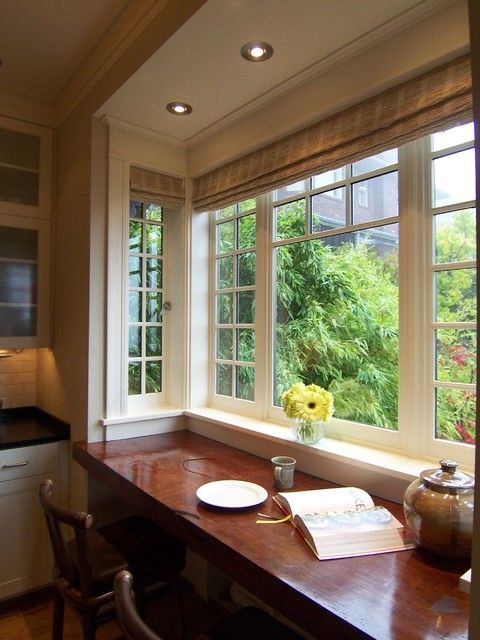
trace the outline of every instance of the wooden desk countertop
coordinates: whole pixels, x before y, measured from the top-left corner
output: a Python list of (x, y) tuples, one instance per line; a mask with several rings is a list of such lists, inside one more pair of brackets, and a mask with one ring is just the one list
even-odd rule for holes
[[(469, 563), (448, 562), (425, 555), (417, 550), (326, 561), (318, 561), (291, 524), (255, 525), (258, 511), (281, 515), (273, 500), (272, 470), (270, 461), (187, 431), (179, 431), (165, 434), (92, 444), (75, 443), (73, 458), (131, 505), (155, 519), (195, 551), (247, 589), (316, 637), (343, 640), (368, 638), (378, 640), (467, 640), (469, 596), (458, 590), (458, 577), (468, 568)], [(212, 508), (202, 503), (196, 497), (197, 488), (206, 482), (225, 479), (247, 480), (265, 487), (269, 494), (268, 500), (260, 506), (241, 510)], [(331, 487), (333, 483), (296, 471), (294, 490)], [(375, 504), (387, 506), (395, 516), (404, 522), (402, 506), (375, 498)]]

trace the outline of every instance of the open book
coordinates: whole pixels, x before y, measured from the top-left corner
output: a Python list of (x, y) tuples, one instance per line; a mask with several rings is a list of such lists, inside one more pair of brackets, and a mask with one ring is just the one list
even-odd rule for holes
[(369, 494), (361, 489), (353, 487), (340, 487), (342, 488), (322, 489), (283, 493), (279, 493), (273, 498), (286, 514), (290, 514), (295, 525), (315, 554), (321, 560), (366, 555), (410, 549), (414, 546), (406, 536), (403, 525), (384, 507), (375, 506)]

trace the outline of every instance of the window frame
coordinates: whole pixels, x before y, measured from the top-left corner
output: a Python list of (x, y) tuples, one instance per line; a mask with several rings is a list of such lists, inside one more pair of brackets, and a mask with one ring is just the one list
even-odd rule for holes
[[(432, 187), (430, 135), (408, 143), (398, 148), (399, 248), (399, 319), (400, 337), (399, 360), (399, 428), (396, 432), (333, 418), (327, 428), (327, 435), (406, 455), (411, 458), (424, 458), (436, 461), (444, 457), (454, 458), (460, 464), (472, 467), (476, 447), (458, 442), (442, 441), (434, 438), (433, 409), (432, 390), (435, 385), (433, 375), (432, 306), (433, 302), (432, 251), (433, 204), (431, 200)], [(269, 390), (273, 388), (273, 319), (274, 315), (273, 282), (273, 247), (279, 244), (304, 240), (304, 236), (278, 242), (273, 239), (273, 197), (270, 193), (257, 196), (257, 308), (255, 321), (256, 339), (256, 401), (240, 407), (225, 398), (219, 400), (212, 391), (212, 365), (209, 366), (210, 388), (210, 406), (224, 410), (255, 416), (259, 419), (287, 425), (283, 411), (269, 400)], [(339, 183), (336, 179), (332, 184), (309, 190), (316, 193), (338, 188)], [(349, 226), (348, 219), (344, 232), (373, 226), (368, 222)], [(362, 174), (362, 180), (387, 172), (383, 168)], [(278, 202), (297, 200), (305, 195), (305, 191), (285, 198)], [(308, 239), (333, 234), (333, 232), (308, 234)], [(434, 153), (438, 155), (453, 153), (450, 147)], [(475, 144), (471, 141), (454, 147), (469, 148)], [(378, 220), (378, 226), (390, 223), (391, 218)], [(351, 184), (360, 180), (346, 172)], [(473, 201), (467, 204), (474, 209), (477, 204)], [(459, 209), (459, 203), (448, 208)]]
[[(168, 205), (164, 206), (165, 216), (163, 246), (163, 302), (171, 300), (171, 310), (164, 311), (163, 332), (163, 345), (162, 392), (128, 396), (128, 253), (130, 190), (130, 166), (139, 166), (137, 162), (111, 152), (109, 159), (108, 189), (107, 288), (106, 376), (105, 413), (101, 423), (106, 426), (132, 421), (132, 427), (126, 430), (131, 435), (142, 435), (156, 430), (153, 426), (133, 426), (133, 422), (143, 418), (149, 421), (159, 415), (180, 415), (187, 404), (186, 342), (185, 337), (187, 298), (186, 292), (187, 272), (187, 226), (183, 208), (175, 209)], [(170, 258), (173, 252), (172, 243), (175, 238), (175, 255), (180, 256), (180, 264), (173, 270)], [(151, 167), (155, 172), (162, 169)], [(174, 353), (176, 362), (171, 362)]]

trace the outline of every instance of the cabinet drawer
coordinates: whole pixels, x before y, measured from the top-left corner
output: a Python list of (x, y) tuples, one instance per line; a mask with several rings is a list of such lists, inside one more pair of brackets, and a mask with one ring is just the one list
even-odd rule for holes
[(58, 443), (43, 444), (0, 451), (0, 481), (8, 480), (53, 472), (57, 471), (58, 465)]

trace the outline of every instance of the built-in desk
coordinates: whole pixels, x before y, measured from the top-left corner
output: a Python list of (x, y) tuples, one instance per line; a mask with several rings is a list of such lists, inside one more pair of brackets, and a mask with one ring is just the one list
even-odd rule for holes
[[(340, 640), (371, 638), (378, 640), (401, 640), (466, 639), (468, 635), (468, 611), (469, 597), (458, 589), (458, 578), (467, 568), (466, 563), (449, 563), (425, 556), (417, 550), (319, 562), (291, 524), (255, 525), (258, 510), (273, 514), (281, 513), (271, 499), (273, 494), (271, 465), (268, 461), (187, 431), (166, 434), (93, 444), (75, 443), (73, 456), (88, 472), (107, 485), (127, 502), (161, 522), (164, 527), (233, 579), (319, 639)], [(243, 510), (225, 510), (209, 507), (199, 502), (196, 496), (196, 489), (206, 482), (223, 479), (249, 480), (266, 488), (270, 497), (262, 506)], [(334, 486), (317, 478), (296, 471), (294, 488), (298, 490)], [(385, 505), (403, 522), (402, 507), (376, 498), (376, 504)]]

